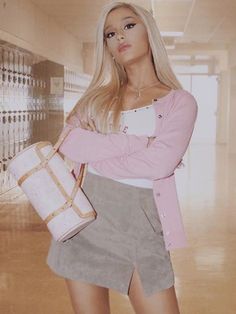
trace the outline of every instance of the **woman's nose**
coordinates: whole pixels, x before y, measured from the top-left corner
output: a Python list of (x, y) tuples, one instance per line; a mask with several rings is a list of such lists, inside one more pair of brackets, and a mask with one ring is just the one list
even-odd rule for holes
[(125, 38), (124, 37), (124, 35), (119, 33), (117, 35), (117, 39)]

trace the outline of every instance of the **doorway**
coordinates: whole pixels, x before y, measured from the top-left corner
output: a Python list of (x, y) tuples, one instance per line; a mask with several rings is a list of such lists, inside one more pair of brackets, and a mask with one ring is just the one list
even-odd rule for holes
[(209, 75), (181, 74), (177, 75), (177, 76), (182, 85), (184, 89), (190, 92), (195, 98), (198, 104), (198, 113), (197, 122), (192, 136), (191, 143), (201, 143), (216, 144), (216, 113), (217, 109), (218, 81), (218, 76), (214, 75), (208, 76)]

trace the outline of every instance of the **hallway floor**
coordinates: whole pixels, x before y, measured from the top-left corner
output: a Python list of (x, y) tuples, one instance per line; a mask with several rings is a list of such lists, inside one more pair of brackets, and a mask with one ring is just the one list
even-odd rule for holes
[[(181, 314), (236, 314), (236, 187), (236, 156), (228, 157), (225, 145), (192, 144), (183, 160), (185, 167), (176, 170), (176, 182), (185, 228), (189, 243), (189, 247), (182, 249), (171, 251), (172, 262), (176, 278), (176, 291), (180, 306)], [(68, 293), (63, 279), (54, 275), (45, 262), (50, 240), (50, 235), (46, 227), (31, 206), (19, 186), (0, 196), (1, 207), (0, 214), (0, 235), (1, 239), (0, 254), (0, 314), (73, 314)], [(121, 295), (114, 290), (110, 290), (111, 314), (134, 314), (127, 296)]]

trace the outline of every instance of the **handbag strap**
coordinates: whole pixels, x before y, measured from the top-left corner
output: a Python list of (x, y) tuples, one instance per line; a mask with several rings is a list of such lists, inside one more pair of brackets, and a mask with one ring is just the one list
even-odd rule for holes
[(73, 126), (68, 125), (64, 131), (63, 129), (63, 131), (60, 135), (57, 142), (54, 145), (52, 149), (46, 157), (45, 160), (48, 161), (52, 158), (52, 157), (57, 151), (64, 140), (65, 138), (73, 128), (76, 128)]

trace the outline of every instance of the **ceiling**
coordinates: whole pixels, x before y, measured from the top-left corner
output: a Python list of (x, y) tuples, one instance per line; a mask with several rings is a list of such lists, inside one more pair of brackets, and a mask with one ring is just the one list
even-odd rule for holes
[[(222, 51), (226, 51), (229, 44), (236, 40), (236, 0), (146, 0), (139, 0), (137, 1), (123, 1), (126, 2), (132, 2), (144, 7), (153, 13), (161, 32), (183, 32), (183, 36), (179, 37), (164, 37), (165, 42), (169, 47), (167, 47), (169, 55), (176, 55), (187, 54), (191, 55), (198, 54), (209, 55), (218, 58), (218, 62), (224, 63), (224, 57), (222, 60)], [(36, 6), (49, 15), (60, 24), (69, 32), (75, 36), (81, 42), (95, 42), (95, 33), (96, 25), (102, 6), (109, 2), (104, 0), (31, 0)]]
[[(189, 43), (193, 42), (198, 43), (223, 44), (227, 44), (236, 39), (236, 0), (154, 0), (146, 1), (140, 0), (138, 1), (124, 1), (127, 2), (132, 2), (145, 7), (150, 10), (153, 8), (153, 14), (161, 31), (175, 31), (184, 32), (184, 36), (175, 40), (180, 43)], [(47, 0), (30, 0), (37, 6), (64, 26), (64, 28), (75, 36), (81, 41), (88, 42), (95, 41), (95, 33), (96, 23), (101, 9), (103, 5), (110, 1), (100, 0)]]

